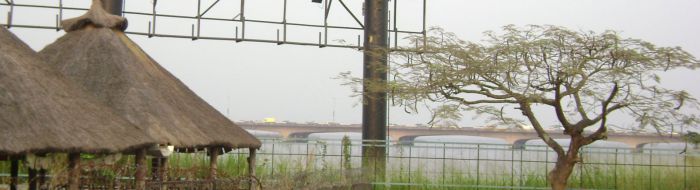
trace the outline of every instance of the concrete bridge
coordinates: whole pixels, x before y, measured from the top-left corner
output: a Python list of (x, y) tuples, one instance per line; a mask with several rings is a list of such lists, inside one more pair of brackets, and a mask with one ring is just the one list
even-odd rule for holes
[[(393, 140), (397, 140), (403, 143), (412, 143), (416, 137), (424, 136), (447, 135), (456, 135), (486, 137), (504, 140), (516, 147), (520, 147), (525, 144), (528, 140), (539, 139), (535, 131), (518, 129), (495, 129), (473, 128), (438, 128), (416, 127), (389, 126), (388, 136)], [(327, 124), (306, 124), (284, 123), (254, 123), (242, 122), (244, 123), (236, 123), (244, 129), (264, 131), (276, 132), (285, 138), (304, 138), (313, 133), (346, 132), (353, 132), (362, 133), (361, 125), (357, 124), (353, 125)], [(609, 132), (607, 141), (620, 142), (629, 145), (630, 148), (637, 148), (650, 143), (664, 143), (683, 142), (679, 136), (663, 136), (653, 133), (615, 133)], [(549, 131), (551, 136), (556, 139), (565, 139), (569, 137), (564, 135), (561, 130), (556, 131)]]

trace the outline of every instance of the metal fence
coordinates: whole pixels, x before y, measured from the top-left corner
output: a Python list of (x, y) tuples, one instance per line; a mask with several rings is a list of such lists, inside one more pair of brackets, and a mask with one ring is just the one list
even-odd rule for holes
[[(362, 141), (354, 141), (298, 139), (262, 139), (263, 145), (258, 153), (256, 171), (259, 180), (265, 189), (341, 189), (361, 184), (390, 189), (548, 189), (547, 173), (553, 168), (556, 160), (556, 154), (547, 147), (539, 146), (526, 146), (522, 148), (515, 148), (508, 144), (487, 144), (416, 142), (409, 144), (394, 142), (385, 143), (387, 164), (385, 172), (374, 172), (362, 171)], [(681, 154), (681, 150), (657, 149), (607, 148), (584, 148), (581, 153), (582, 162), (577, 165), (569, 181), (570, 187), (576, 189), (700, 189), (700, 154), (696, 148)], [(175, 153), (169, 159), (168, 178), (173, 181), (191, 181), (197, 179), (206, 179), (209, 171), (209, 159), (205, 149), (187, 153)], [(225, 153), (218, 161), (218, 175), (222, 180), (237, 179), (248, 174), (246, 158), (249, 156), (246, 148)], [(128, 187), (131, 183), (134, 171), (133, 156), (125, 156), (118, 162), (123, 164), (85, 170), (94, 172), (84, 174), (125, 180), (120, 186)], [(0, 182), (8, 179), (0, 174)], [(178, 184), (169, 184), (172, 188)]]
[[(263, 146), (259, 152), (257, 172), (262, 181), (272, 184), (287, 180), (287, 186), (296, 187), (302, 186), (306, 183), (334, 185), (332, 183), (351, 183), (364, 180), (376, 186), (388, 187), (395, 189), (548, 189), (547, 173), (553, 168), (556, 161), (556, 153), (544, 146), (527, 146), (523, 148), (514, 148), (508, 144), (439, 143), (429, 142), (418, 142), (411, 144), (403, 144), (395, 142), (385, 143), (387, 164), (385, 172), (368, 175), (362, 172), (361, 140), (344, 144), (339, 140), (278, 139), (263, 139)], [(696, 150), (681, 154), (681, 150), (656, 149), (606, 148), (584, 148), (581, 153), (582, 162), (577, 165), (569, 181), (571, 188), (600, 189), (700, 189), (700, 155)], [(245, 150), (229, 152), (224, 158), (224, 163), (234, 163), (227, 160), (247, 155)], [(229, 166), (224, 168), (245, 168), (244, 162), (234, 162), (239, 166)]]

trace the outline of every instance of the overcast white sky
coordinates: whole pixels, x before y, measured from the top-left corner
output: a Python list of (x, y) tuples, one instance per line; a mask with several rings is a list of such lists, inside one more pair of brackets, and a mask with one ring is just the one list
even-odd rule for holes
[[(341, 81), (331, 79), (341, 72), (350, 71), (359, 75), (362, 67), (362, 52), (353, 49), (327, 48), (247, 42), (216, 41), (158, 38), (131, 35), (130, 37), (156, 60), (212, 105), (233, 120), (260, 120), (266, 117), (275, 117), (279, 121), (361, 123), (361, 106), (357, 104), (359, 99), (350, 97), (350, 88), (340, 85)], [(679, 46), (700, 57), (700, 1), (692, 0), (428, 0), (428, 26), (440, 26), (466, 40), (477, 41), (482, 39), (482, 32), (489, 30), (499, 30), (501, 26), (512, 24), (521, 26), (529, 24), (566, 26), (571, 29), (601, 31), (609, 29), (619, 31), (624, 37), (639, 38), (664, 46)], [(322, 7), (307, 0), (289, 0), (288, 18), (290, 22), (322, 24)], [(282, 0), (258, 0), (246, 2), (246, 18), (279, 21), (282, 17)], [(421, 0), (399, 0), (398, 22), (400, 30), (421, 30)], [(674, 71), (663, 75), (663, 82), (670, 88), (687, 90), (696, 97), (700, 97), (700, 88), (696, 83), (700, 78), (697, 71)], [(15, 8), (14, 24), (41, 24), (50, 26), (54, 24), (57, 11), (44, 9)], [(14, 28), (10, 29), (37, 51), (61, 36), (62, 32), (46, 30)], [(196, 13), (196, 0), (159, 1), (158, 13), (192, 15)], [(158, 19), (158, 33), (190, 35), (192, 20)], [(235, 30), (235, 24), (219, 22), (202, 22), (202, 36), (231, 36)], [(416, 115), (404, 114), (401, 108), (391, 108), (390, 122), (400, 124), (424, 123), (428, 121), (427, 113)], [(225, 0), (210, 11), (209, 16), (231, 18), (237, 14), (240, 0)], [(335, 25), (357, 26), (338, 2), (334, 1), (328, 23)], [(316, 42), (320, 29), (309, 29), (290, 27), (288, 40)], [(275, 39), (278, 27), (250, 24), (248, 28), (247, 37)], [(130, 21), (129, 31), (147, 32), (149, 17), (127, 15)], [(328, 41), (343, 39), (353, 45), (361, 32), (332, 31)], [(128, 11), (151, 12), (150, 1), (129, 0), (126, 7)], [(345, 0), (361, 21), (361, 0)], [(88, 7), (89, 0), (72, 0), (64, 2), (65, 6)], [(459, 124), (465, 126), (481, 126), (482, 122), (475, 122), (467, 115)], [(41, 0), (14, 0), (18, 3), (48, 4), (57, 2)], [(0, 23), (6, 24), (8, 7), (2, 6), (0, 10)], [(66, 11), (64, 18), (80, 15), (80, 11)], [(211, 4), (215, 0), (202, 0), (204, 5)]]

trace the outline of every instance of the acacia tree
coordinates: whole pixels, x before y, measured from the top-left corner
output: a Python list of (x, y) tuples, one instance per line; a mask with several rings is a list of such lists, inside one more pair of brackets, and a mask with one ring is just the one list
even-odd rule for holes
[[(608, 31), (598, 34), (591, 32), (578, 32), (555, 26), (529, 26), (525, 27), (505, 26), (502, 33), (486, 32), (486, 39), (481, 44), (462, 41), (453, 34), (438, 28), (432, 29), (428, 38), (424, 41), (422, 36), (411, 37), (419, 49), (392, 53), (392, 78), (387, 87), (364, 80), (365, 85), (386, 89), (392, 95), (394, 103), (404, 107), (409, 111), (415, 111), (426, 102), (437, 102), (442, 104), (432, 112), (437, 117), (459, 117), (462, 110), (491, 115), (492, 119), (503, 124), (516, 124), (523, 121), (503, 109), (510, 106), (520, 112), (538, 135), (557, 155), (556, 165), (549, 173), (548, 178), (553, 189), (564, 189), (576, 163), (580, 162), (579, 151), (582, 147), (607, 137), (608, 121), (615, 119), (607, 116), (615, 112), (626, 114), (634, 117), (641, 127), (651, 126), (660, 131), (677, 125), (695, 126), (695, 117), (688, 109), (697, 110), (697, 101), (686, 92), (666, 89), (660, 86), (658, 72), (680, 68), (695, 68), (700, 65), (694, 57), (680, 48), (657, 47), (651, 43), (636, 39), (621, 38), (616, 32)], [(563, 131), (570, 139), (569, 147), (563, 147), (548, 134), (540, 120), (545, 117), (555, 117)], [(554, 113), (535, 112), (534, 107), (549, 107)], [(356, 84), (362, 81), (345, 74), (348, 84)]]

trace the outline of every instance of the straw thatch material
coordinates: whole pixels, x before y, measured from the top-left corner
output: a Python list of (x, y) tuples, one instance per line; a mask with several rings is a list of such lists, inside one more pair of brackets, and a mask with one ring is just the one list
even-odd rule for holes
[(103, 27), (117, 29), (124, 31), (127, 26), (127, 20), (122, 17), (110, 14), (102, 8), (102, 2), (99, 0), (93, 0), (90, 10), (86, 14), (79, 17), (74, 18), (65, 20), (61, 22), (64, 29), (67, 32), (78, 30), (90, 25), (98, 27)]
[[(65, 27), (72, 28), (62, 37), (42, 50), (40, 54), (47, 62), (69, 78), (81, 84), (106, 104), (114, 109), (121, 115), (136, 125), (148, 127), (149, 132), (164, 143), (174, 145), (179, 148), (215, 147), (220, 146), (231, 148), (259, 148), (261, 144), (255, 137), (236, 125), (195, 94), (180, 81), (150, 57), (120, 30), (115, 29), (116, 25), (104, 25), (86, 24), (76, 28), (72, 24)], [(101, 19), (110, 17), (101, 14), (107, 14), (101, 7), (92, 6), (91, 10), (83, 16), (78, 18), (91, 21), (76, 20), (72, 23), (107, 23)], [(100, 2), (96, 0), (92, 3)]]
[(123, 119), (86, 92), (83, 88), (63, 78), (61, 74), (51, 70), (46, 64), (42, 64), (36, 53), (5, 28), (0, 28), (0, 155), (19, 155), (27, 153), (64, 152), (116, 152), (153, 145), (155, 141), (144, 133), (145, 130), (137, 127)]

